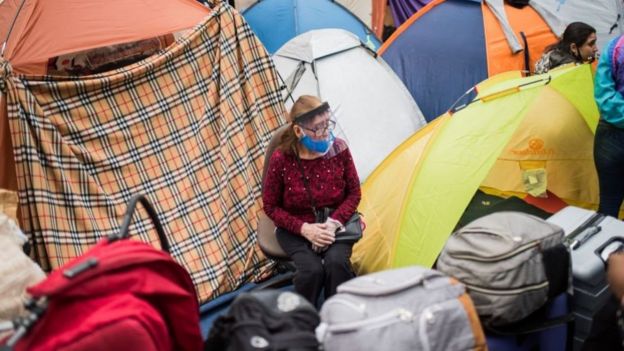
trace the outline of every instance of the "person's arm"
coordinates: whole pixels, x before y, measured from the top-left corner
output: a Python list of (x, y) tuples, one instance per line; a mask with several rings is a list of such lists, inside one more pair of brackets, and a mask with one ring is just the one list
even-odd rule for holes
[(615, 38), (606, 47), (600, 57), (597, 68), (596, 73), (594, 89), (595, 100), (599, 108), (602, 119), (620, 128), (624, 128), (624, 98), (616, 88), (616, 84), (612, 74), (612, 63), (613, 49), (619, 38)]
[(301, 234), (301, 229), (304, 222), (286, 211), (282, 206), (282, 201), (284, 189), (284, 181), (282, 171), (285, 165), (284, 155), (281, 152), (277, 151), (273, 153), (269, 162), (268, 169), (263, 186), (262, 196), (264, 207), (264, 211), (268, 217), (272, 220), (276, 226), (283, 228), (293, 233)]
[(609, 283), (609, 287), (611, 291), (620, 304), (624, 303), (624, 250), (619, 249), (609, 255), (607, 267), (607, 282)]
[(337, 157), (344, 157), (345, 174), (346, 190), (347, 196), (331, 215), (331, 218), (338, 221), (343, 225), (345, 224), (357, 209), (361, 198), (361, 191), (359, 177), (351, 154), (348, 148), (342, 152), (343, 154)]

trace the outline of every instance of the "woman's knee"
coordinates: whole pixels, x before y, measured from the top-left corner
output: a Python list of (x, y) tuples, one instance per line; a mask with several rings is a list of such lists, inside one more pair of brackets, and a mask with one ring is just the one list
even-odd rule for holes
[(335, 259), (331, 260), (327, 260), (324, 262), (325, 270), (328, 273), (342, 271), (349, 272), (353, 269), (351, 269), (351, 264), (350, 260), (347, 256), (346, 258)]
[(296, 265), (297, 273), (302, 276), (312, 279), (320, 277), (324, 275), (324, 269), (322, 263), (313, 261), (309, 261), (302, 264)]
[(350, 269), (351, 262), (350, 264), (351, 248), (348, 247), (337, 250), (329, 251), (324, 258), (324, 262), (325, 270)]

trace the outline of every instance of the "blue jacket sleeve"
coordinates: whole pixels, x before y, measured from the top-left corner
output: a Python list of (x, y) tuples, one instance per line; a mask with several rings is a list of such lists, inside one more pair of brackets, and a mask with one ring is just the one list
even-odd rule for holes
[(611, 71), (613, 50), (616, 43), (619, 38), (615, 38), (607, 45), (600, 57), (597, 68), (595, 80), (594, 93), (596, 102), (599, 108), (602, 119), (620, 128), (624, 128), (624, 98), (616, 88), (616, 84)]

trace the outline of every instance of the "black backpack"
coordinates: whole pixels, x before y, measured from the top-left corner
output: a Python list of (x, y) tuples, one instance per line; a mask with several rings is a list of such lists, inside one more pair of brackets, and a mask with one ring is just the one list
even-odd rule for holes
[(304, 297), (292, 292), (275, 290), (259, 290), (240, 294), (234, 301), (226, 314), (218, 318), (215, 322), (206, 341), (204, 350), (217, 351), (276, 350), (293, 351), (307, 351), (318, 350), (319, 345), (315, 335), (315, 329), (321, 321), (316, 310)]

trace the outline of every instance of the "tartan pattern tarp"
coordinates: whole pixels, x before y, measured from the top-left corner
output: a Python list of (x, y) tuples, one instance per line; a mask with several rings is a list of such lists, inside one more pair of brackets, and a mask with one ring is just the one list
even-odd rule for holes
[[(273, 131), (281, 124), (284, 113), (277, 75), (269, 55), (239, 14), (223, 4), (183, 38), (163, 52), (130, 66), (102, 74), (82, 77), (49, 77), (19, 76), (10, 73), (10, 66), (4, 61), (2, 85), (7, 95), (7, 108), (15, 156), (23, 229), (34, 239), (37, 258), (46, 270), (53, 269), (84, 252), (101, 238), (118, 230), (128, 200), (136, 193), (146, 194), (155, 207), (172, 244), (172, 255), (191, 273), (200, 301), (205, 301), (269, 273), (274, 266), (260, 252), (256, 243), (254, 219), (260, 207), (261, 173), (264, 149)], [(134, 220), (132, 234), (146, 241), (158, 242), (147, 216)]]

